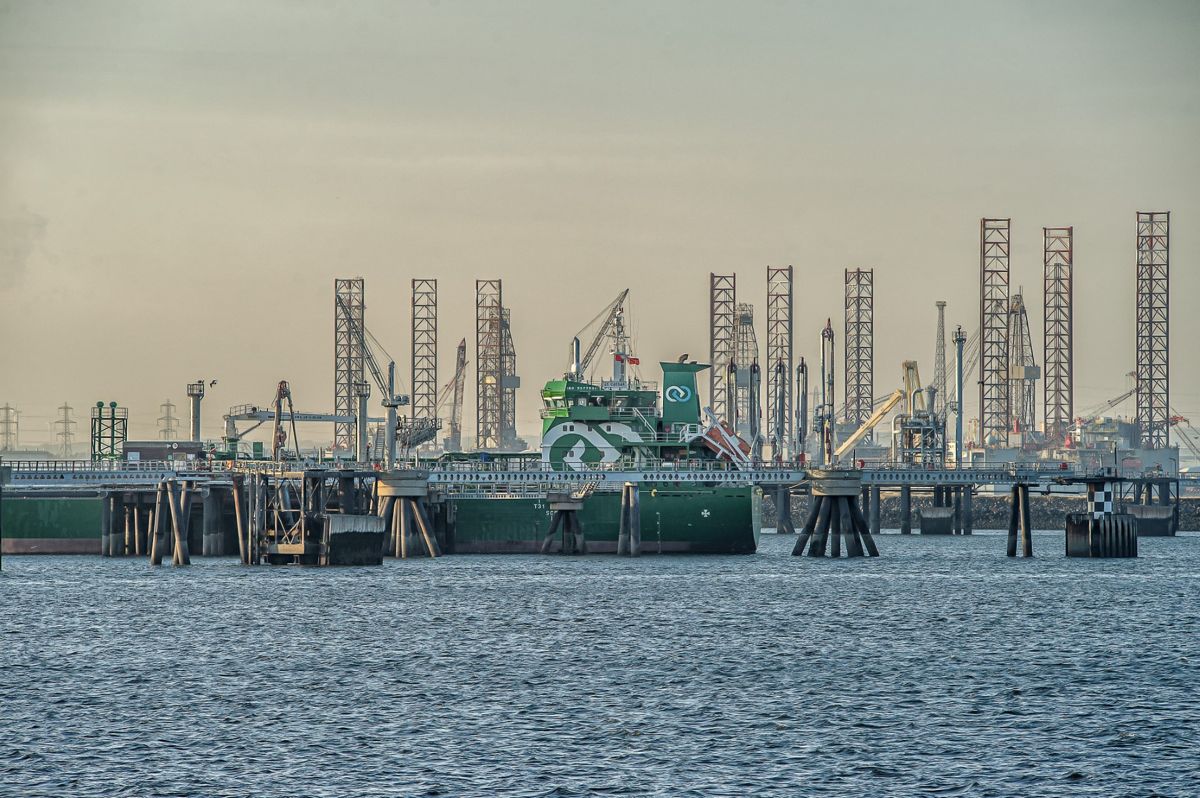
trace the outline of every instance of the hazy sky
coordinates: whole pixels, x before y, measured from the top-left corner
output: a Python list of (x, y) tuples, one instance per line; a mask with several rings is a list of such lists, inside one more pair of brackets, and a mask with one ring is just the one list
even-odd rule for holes
[[(458, 338), (473, 338), (473, 279), (503, 277), (524, 384), (519, 411), (521, 431), (535, 436), (540, 384), (563, 369), (570, 336), (622, 288), (630, 286), (638, 352), (645, 365), (686, 352), (707, 358), (707, 273), (737, 271), (740, 297), (764, 310), (766, 264), (797, 268), (797, 350), (813, 360), (826, 316), (841, 326), (843, 267), (876, 268), (876, 394), (899, 383), (901, 359), (915, 358), (931, 380), (936, 298), (949, 300), (948, 322), (974, 330), (978, 313), (978, 226), (981, 215), (1013, 217), (1012, 283), (1025, 286), (1041, 360), (1041, 227), (1074, 225), (1076, 253), (1076, 410), (1081, 411), (1123, 390), (1134, 363), (1135, 210), (1172, 211), (1172, 404), (1200, 418), (1199, 322), (1187, 301), (1198, 293), (1200, 181), (1200, 2), (916, 3), (15, 2), (0, 0), (0, 399), (23, 410), (22, 442), (46, 440), (55, 405), (116, 399), (130, 407), (132, 437), (154, 437), (159, 403), (171, 397), (185, 414), (184, 384), (200, 376), (220, 380), (206, 401), (205, 436), (220, 435), (220, 415), (232, 404), (268, 401), (278, 379), (289, 379), (301, 410), (332, 410), (332, 286), (335, 276), (366, 277), (368, 325), (407, 370), (409, 280), (437, 276), (441, 287), (442, 381), (448, 378)], [(473, 370), (464, 427), (474, 434)]]

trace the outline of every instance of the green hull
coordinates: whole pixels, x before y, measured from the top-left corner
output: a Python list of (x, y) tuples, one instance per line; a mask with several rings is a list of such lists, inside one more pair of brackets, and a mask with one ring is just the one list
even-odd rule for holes
[[(756, 552), (761, 526), (761, 490), (750, 486), (722, 487), (660, 486), (645, 484), (640, 487), (642, 553), (682, 553), (739, 554)], [(102, 498), (24, 497), (6, 494), (3, 499), (3, 554), (99, 554), (101, 550)], [(453, 499), (453, 522), (437, 524), (451, 553), (538, 553), (553, 515), (545, 498), (501, 499)], [(579, 515), (590, 553), (616, 552), (620, 501), (619, 492), (596, 492), (586, 500)]]
[[(749, 486), (704, 488), (642, 484), (639, 489), (642, 553), (750, 554), (755, 553), (761, 529), (761, 489)], [(538, 553), (551, 523), (551, 511), (545, 498), (522, 499), (460, 499), (453, 502), (453, 521), (448, 530), (448, 548), (454, 553)], [(594, 493), (584, 503), (578, 514), (590, 553), (616, 552), (619, 525), (620, 493)]]
[(103, 502), (100, 498), (26, 497), (5, 493), (2, 502), (2, 553), (7, 554), (99, 554), (101, 549), (101, 531)]

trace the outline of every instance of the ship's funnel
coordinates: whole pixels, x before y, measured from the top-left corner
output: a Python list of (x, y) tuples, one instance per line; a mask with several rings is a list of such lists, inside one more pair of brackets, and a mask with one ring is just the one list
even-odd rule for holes
[(700, 403), (697, 388), (696, 374), (709, 368), (709, 364), (667, 362), (659, 362), (663, 372), (663, 427), (668, 429), (674, 424), (700, 424)]

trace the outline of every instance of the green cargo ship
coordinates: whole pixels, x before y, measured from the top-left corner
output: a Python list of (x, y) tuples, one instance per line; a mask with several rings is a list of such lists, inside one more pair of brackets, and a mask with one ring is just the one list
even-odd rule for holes
[(98, 493), (88, 492), (84, 495), (24, 495), (10, 490), (4, 495), (0, 508), (2, 523), (0, 550), (3, 554), (99, 554), (101, 550), (101, 531), (104, 502)]
[[(519, 456), (526, 466), (536, 458), (543, 470), (568, 471), (591, 468), (637, 469), (687, 469), (722, 468), (723, 453), (731, 443), (741, 444), (724, 429), (702, 424), (696, 376), (709, 366), (692, 362), (663, 363), (662, 409), (656, 384), (625, 376), (627, 362), (637, 362), (617, 348), (613, 379), (596, 384), (576, 377), (578, 366), (563, 378), (549, 381), (541, 392), (543, 425), (540, 457)], [(750, 484), (735, 485), (695, 481), (639, 484), (642, 553), (755, 553), (761, 528), (761, 490)], [(445, 549), (453, 554), (538, 552), (553, 517), (547, 499), (512, 486), (512, 492), (448, 495), (435, 523)], [(82, 495), (23, 495), (20, 490), (8, 493), (3, 502), (4, 553), (99, 553), (104, 503), (98, 491)], [(604, 553), (617, 551), (620, 490), (594, 486), (579, 513), (589, 552)], [(504, 457), (484, 453), (443, 457), (493, 469)], [(232, 535), (232, 512), (227, 507), (223, 523)], [(224, 551), (236, 551), (232, 536)]]
[[(613, 379), (596, 384), (575, 377), (581, 369), (577, 363), (564, 378), (549, 381), (543, 389), (541, 466), (559, 472), (585, 468), (713, 467), (731, 438), (702, 423), (696, 376), (709, 366), (692, 362), (663, 362), (662, 409), (656, 385), (629, 377), (626, 365), (638, 362), (624, 351), (616, 335)], [(761, 528), (761, 489), (751, 485), (714, 485), (702, 483), (640, 484), (640, 521), (644, 553), (755, 553)], [(465, 498), (455, 501), (450, 547), (456, 553), (537, 552), (552, 518), (545, 498)], [(617, 547), (620, 492), (597, 492), (589, 495), (579, 515), (590, 552), (615, 552)]]

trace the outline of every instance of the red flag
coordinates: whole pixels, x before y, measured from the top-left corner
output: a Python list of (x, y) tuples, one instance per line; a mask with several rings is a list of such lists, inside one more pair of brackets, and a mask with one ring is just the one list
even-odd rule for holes
[(640, 359), (636, 357), (627, 357), (627, 362), (632, 365), (640, 365)]

